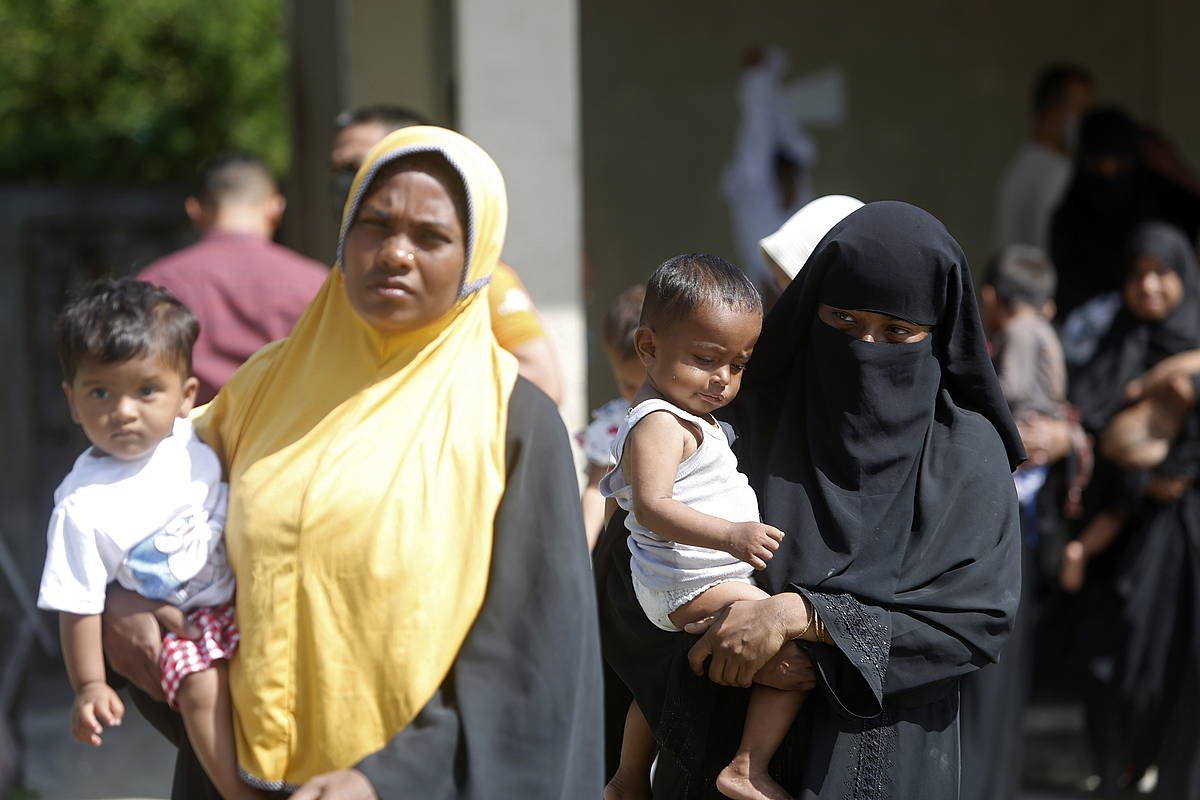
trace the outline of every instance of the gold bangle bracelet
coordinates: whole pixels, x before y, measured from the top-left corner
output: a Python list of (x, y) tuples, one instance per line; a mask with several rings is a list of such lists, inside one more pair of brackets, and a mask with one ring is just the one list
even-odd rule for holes
[(805, 629), (795, 638), (803, 640), (829, 644), (833, 643), (825, 624), (817, 612), (813, 603), (806, 596), (800, 595), (808, 614), (808, 619)]
[(806, 626), (796, 638), (801, 640), (812, 641), (809, 637), (810, 633), (817, 624), (819, 624), (815, 608), (811, 601), (803, 595), (800, 595), (808, 617)]
[(815, 628), (815, 641), (827, 644), (832, 644), (832, 639), (829, 635), (825, 624), (822, 619), (814, 613), (816, 617)]

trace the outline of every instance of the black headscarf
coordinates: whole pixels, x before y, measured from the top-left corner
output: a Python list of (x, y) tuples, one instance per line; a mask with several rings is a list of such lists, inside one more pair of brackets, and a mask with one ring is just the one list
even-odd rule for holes
[(1085, 427), (1094, 432), (1099, 432), (1125, 404), (1124, 393), (1127, 384), (1167, 357), (1200, 347), (1200, 273), (1193, 248), (1179, 230), (1163, 222), (1149, 222), (1137, 227), (1123, 251), (1123, 276), (1127, 276), (1140, 255), (1151, 256), (1176, 272), (1183, 282), (1183, 298), (1179, 306), (1160, 322), (1150, 322), (1138, 319), (1126, 305), (1120, 310), (1091, 360), (1072, 381), (1071, 392), (1074, 404), (1080, 409)]
[[(787, 532), (782, 547), (768, 566), (765, 579), (772, 594), (795, 585), (823, 595), (848, 593), (861, 603), (886, 607), (912, 604), (931, 627), (957, 632), (968, 645), (960, 654), (963, 667), (995, 657), (1009, 620), (997, 609), (1017, 594), (1015, 554), (1003, 546), (1015, 503), (1010, 473), (1026, 456), (987, 352), (966, 260), (957, 242), (935, 218), (915, 207), (897, 201), (865, 205), (832, 229), (770, 315), (746, 375), (747, 406), (755, 416), (742, 463), (759, 493), (765, 520)], [(820, 303), (887, 314), (935, 328), (922, 343), (882, 345), (858, 341), (817, 319)], [(892, 619), (881, 613), (876, 623), (888, 627)], [(896, 681), (894, 660), (889, 680)]]

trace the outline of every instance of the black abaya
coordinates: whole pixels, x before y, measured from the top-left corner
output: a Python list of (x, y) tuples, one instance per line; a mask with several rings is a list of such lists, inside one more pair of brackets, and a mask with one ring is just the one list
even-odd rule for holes
[[(1091, 504), (1096, 512), (1117, 507), (1128, 515), (1120, 538), (1095, 571), (1089, 566), (1088, 613), (1079, 628), (1089, 667), (1088, 715), (1090, 736), (1105, 796), (1117, 796), (1123, 780), (1155, 763), (1160, 768), (1156, 797), (1172, 800), (1200, 800), (1200, 730), (1194, 710), (1200, 678), (1200, 632), (1196, 625), (1200, 603), (1200, 488), (1191, 487), (1175, 502), (1160, 505), (1142, 493), (1146, 476), (1129, 473), (1090, 488)], [(1124, 387), (1163, 359), (1200, 346), (1200, 276), (1192, 247), (1181, 233), (1162, 223), (1140, 226), (1125, 251), (1126, 266), (1140, 255), (1151, 255), (1180, 275), (1185, 292), (1181, 304), (1161, 321), (1147, 323), (1123, 308), (1092, 360), (1072, 387), (1086, 426), (1098, 433), (1124, 405)], [(1195, 411), (1155, 472), (1161, 476), (1196, 478), (1200, 473), (1200, 417)], [(1098, 476), (1118, 474), (1114, 464), (1101, 462)]]
[[(873, 203), (847, 217), (829, 233), (768, 317), (733, 414), (740, 462), (758, 492), (764, 520), (785, 531), (784, 542), (758, 581), (769, 593), (796, 591), (811, 600), (835, 644), (805, 645), (820, 678), (771, 770), (799, 798), (957, 798), (959, 782), (959, 677), (995, 660), (1010, 629), (1019, 597), (1019, 521), (1011, 468), (1025, 456), (985, 348), (964, 256), (946, 230), (927, 213), (901, 203)], [(655, 797), (716, 797), (712, 778), (729, 760), (741, 730), (746, 692), (722, 688), (692, 674), (685, 660), (692, 638), (655, 629), (636, 605), (618, 530), (611, 526), (597, 561), (605, 658), (637, 698), (663, 748)], [(885, 313), (936, 328), (924, 342), (880, 346), (853, 340), (816, 319), (818, 303)]]

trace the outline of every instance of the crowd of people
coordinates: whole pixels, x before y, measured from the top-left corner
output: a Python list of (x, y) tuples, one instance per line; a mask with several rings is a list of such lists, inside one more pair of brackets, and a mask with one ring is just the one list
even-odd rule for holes
[[(129, 279), (99, 281), (62, 311), (57, 338), (69, 411), (91, 442), (56, 493), (38, 605), (59, 613), (64, 658), (75, 695), (71, 732), (95, 746), (126, 713), (115, 686), (179, 749), (172, 798), (436, 798), (1016, 798), (1021, 774), (1023, 716), (1044, 619), (1063, 614), (1102, 797), (1140, 785), (1162, 798), (1200, 798), (1200, 506), (1200, 276), (1196, 261), (1200, 184), (1166, 139), (1115, 107), (1096, 107), (1093, 76), (1067, 65), (1046, 68), (1034, 88), (1032, 138), (1011, 161), (997, 192), (997, 247), (977, 291), (964, 251), (936, 217), (904, 202), (822, 196), (756, 236), (753, 265), (695, 252), (673, 257), (618, 297), (603, 322), (603, 343), (619, 392), (576, 437), (587, 465), (579, 476), (556, 407), (564, 388), (555, 350), (516, 271), (501, 260), (508, 208), (501, 171), (475, 142), (391, 106), (367, 107), (340, 117), (330, 165), (341, 224), (332, 271), (271, 242), (285, 204), (263, 163), (240, 153), (210, 161), (186, 207), (202, 239)], [(771, 147), (743, 148), (762, 157), (743, 173), (778, 167)], [(776, 79), (767, 56), (751, 66)]]

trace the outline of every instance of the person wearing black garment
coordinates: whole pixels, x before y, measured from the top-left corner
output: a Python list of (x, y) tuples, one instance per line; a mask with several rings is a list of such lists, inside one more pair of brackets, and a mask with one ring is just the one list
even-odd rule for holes
[[(718, 654), (711, 669), (728, 674), (735, 638), (746, 668), (762, 682), (783, 671), (805, 676), (814, 667), (819, 684), (773, 763), (772, 773), (796, 798), (957, 798), (959, 785), (958, 684), (961, 677), (996, 659), (1012, 623), (1019, 596), (1019, 518), (1011, 471), (1025, 456), (988, 356), (965, 257), (946, 229), (928, 213), (904, 203), (881, 202), (857, 210), (829, 232), (767, 319), (732, 417), (740, 462), (759, 495), (764, 519), (788, 534), (759, 581), (775, 597), (732, 607), (714, 619), (690, 655)], [(638, 700), (662, 746), (654, 796), (668, 798), (716, 797), (712, 779), (735, 747), (745, 695), (691, 672), (687, 642), (660, 632), (639, 616), (615, 519), (596, 555), (603, 647), (607, 663)], [(891, 333), (858, 334), (858, 319), (886, 314), (898, 329), (933, 328), (919, 341), (890, 345)], [(788, 641), (811, 624), (815, 613), (833, 644)]]
[[(1200, 728), (1194, 714), (1200, 687), (1200, 490), (1193, 485), (1200, 470), (1200, 421), (1193, 410), (1163, 461), (1147, 473), (1124, 471), (1101, 459), (1095, 484), (1089, 491), (1089, 519), (1111, 513), (1119, 522), (1120, 539), (1088, 569), (1088, 581), (1081, 599), (1081, 648), (1087, 655), (1089, 733), (1105, 796), (1113, 796), (1151, 764), (1159, 765), (1158, 798), (1200, 798)], [(1139, 226), (1125, 252), (1125, 304), (1101, 342), (1096, 355), (1071, 389), (1085, 426), (1098, 435), (1126, 405), (1125, 387), (1169, 356), (1200, 348), (1200, 274), (1192, 247), (1182, 233), (1161, 222)], [(1171, 306), (1147, 306), (1138, 286), (1148, 269), (1159, 271), (1155, 282), (1176, 282), (1178, 295)]]
[(1050, 254), (1059, 274), (1056, 302), (1060, 320), (1093, 298), (1119, 289), (1121, 281), (1121, 252), (1136, 226), (1150, 220), (1164, 220), (1181, 229), (1193, 241), (1200, 230), (1200, 198), (1187, 187), (1148, 166), (1141, 154), (1147, 137), (1153, 137), (1120, 108), (1108, 107), (1090, 111), (1081, 124), (1074, 176), (1052, 220)]

